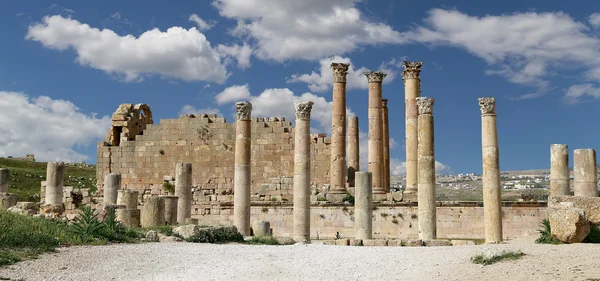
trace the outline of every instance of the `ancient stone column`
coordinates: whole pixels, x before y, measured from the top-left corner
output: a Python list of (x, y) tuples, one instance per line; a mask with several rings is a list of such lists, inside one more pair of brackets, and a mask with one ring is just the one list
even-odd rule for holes
[(191, 191), (192, 187), (192, 163), (176, 163), (175, 188), (175, 194), (178, 198), (177, 209), (177, 223), (183, 224), (186, 218), (191, 218), (191, 207), (192, 195)]
[(47, 165), (45, 197), (45, 204), (58, 205), (62, 205), (63, 191), (63, 182), (64, 162), (48, 162)]
[(596, 154), (594, 149), (574, 149), (574, 196), (591, 197), (598, 197), (597, 180)]
[(436, 176), (435, 165), (434, 142), (434, 124), (433, 111), (434, 99), (427, 97), (419, 97), (415, 99), (419, 110), (418, 120), (418, 213), (419, 238), (423, 240), (433, 240), (437, 238), (436, 225)]
[(104, 202), (103, 202), (105, 206), (109, 205), (113, 205), (117, 203), (118, 192), (121, 188), (121, 174), (114, 173), (110, 173), (105, 175), (104, 182), (104, 188), (103, 192), (104, 198), (103, 197)]
[(332, 110), (332, 130), (330, 154), (330, 159), (331, 163), (330, 168), (330, 193), (335, 194), (345, 193), (346, 174), (346, 77), (349, 66), (349, 63), (332, 63), (331, 68), (333, 72), (334, 80), (333, 87)]
[(384, 189), (386, 193), (390, 193), (390, 159), (389, 136), (389, 128), (388, 109), (387, 105), (388, 99), (382, 99), (382, 119), (383, 141), (383, 171), (382, 175), (383, 177), (382, 184)]
[(125, 189), (126, 190), (118, 190), (117, 203), (117, 205), (125, 205), (126, 209), (133, 210), (138, 209), (138, 203), (139, 191), (137, 191)]
[(416, 103), (416, 98), (420, 96), (420, 73), (423, 62), (413, 62), (405, 61), (403, 66), (405, 68), (402, 74), (405, 86), (405, 111), (406, 117), (405, 130), (406, 134), (405, 138), (406, 154), (406, 187), (405, 192), (411, 194), (417, 193), (418, 175), (418, 140), (417, 135), (418, 127), (417, 123), (418, 111)]
[(165, 223), (169, 225), (173, 225), (177, 224), (178, 206), (178, 197), (176, 196), (162, 196), (164, 203), (165, 207), (164, 214)]
[(372, 181), (373, 193), (380, 194), (386, 193), (382, 183), (383, 173), (383, 135), (382, 112), (382, 81), (387, 74), (380, 71), (364, 72), (368, 79), (369, 91), (369, 98), (368, 119), (369, 123), (368, 146), (368, 170), (372, 175)]
[(348, 182), (350, 187), (355, 187), (355, 172), (360, 171), (359, 154), (359, 136), (358, 117), (354, 116), (348, 119)]
[(492, 97), (483, 97), (478, 99), (481, 112), (482, 124), (482, 172), (483, 194), (485, 239), (486, 243), (500, 243), (502, 239), (501, 191), (500, 176), (498, 143), (495, 108), (495, 99)]
[(372, 191), (372, 176), (371, 172), (356, 172), (355, 202), (355, 239), (372, 239), (372, 214), (373, 210)]
[(310, 160), (311, 156), (310, 147), (310, 115), (313, 103), (310, 101), (300, 101), (295, 103), (296, 120), (295, 135), (294, 170), (293, 187), (293, 239), (297, 242), (310, 242), (310, 203), (311, 169)]
[(117, 220), (121, 222), (124, 225), (130, 227), (139, 227), (141, 219), (141, 211), (138, 207), (138, 203), (139, 191), (129, 190), (117, 190), (117, 206), (125, 206), (125, 208), (118, 208), (114, 211), (116, 211)]
[(154, 195), (146, 198), (142, 207), (141, 214), (141, 226), (145, 228), (146, 227), (152, 227), (165, 225), (165, 215), (164, 217), (165, 209), (165, 203), (164, 198)]
[(251, 232), (250, 219), (250, 204), (251, 182), (250, 157), (251, 155), (251, 115), (252, 105), (248, 101), (236, 102), (237, 120), (236, 127), (235, 161), (234, 176), (234, 225), (242, 235), (249, 236)]
[(0, 193), (8, 193), (9, 179), (9, 169), (7, 168), (0, 168)]
[(550, 169), (550, 196), (565, 195), (570, 195), (570, 173), (568, 165), (568, 146), (565, 144), (551, 144), (550, 149), (551, 168)]

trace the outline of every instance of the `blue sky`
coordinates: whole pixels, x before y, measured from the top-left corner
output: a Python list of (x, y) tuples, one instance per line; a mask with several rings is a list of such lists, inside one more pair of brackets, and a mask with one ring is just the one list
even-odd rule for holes
[(388, 73), (383, 86), (383, 96), (389, 100), (390, 136), (395, 144), (391, 150), (393, 174), (404, 173), (404, 88), (400, 76), (402, 60), (422, 61), (422, 96), (435, 97), (435, 146), (438, 172), (481, 172), (481, 124), (477, 97), (496, 96), (497, 106), (501, 170), (545, 168), (549, 167), (549, 144), (567, 143), (571, 152), (577, 148), (600, 148), (600, 130), (596, 130), (600, 95), (600, 12), (600, 1), (590, 1), (443, 1), (377, 1), (209, 0), (203, 1), (179, 1), (167, 5), (161, 1), (64, 1), (55, 3), (34, 1), (1, 1), (0, 9), (0, 156), (17, 156), (35, 152), (37, 160), (58, 160), (95, 162), (96, 142), (103, 139), (110, 123), (109, 117), (121, 103), (148, 103), (152, 109), (155, 123), (164, 118), (177, 118), (181, 113), (216, 112), (232, 120), (235, 100), (246, 99), (254, 103), (254, 116), (285, 116), (293, 121), (293, 101), (306, 98), (315, 102), (312, 125), (314, 132), (330, 132), (331, 72), (328, 65), (333, 61), (351, 62), (347, 95), (349, 113), (359, 115), (362, 145), (361, 156), (362, 167), (366, 169), (367, 83), (362, 71), (381, 70)]

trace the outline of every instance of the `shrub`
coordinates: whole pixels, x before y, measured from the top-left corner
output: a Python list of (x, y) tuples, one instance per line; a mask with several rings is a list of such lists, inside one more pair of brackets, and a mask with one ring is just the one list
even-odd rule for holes
[(163, 185), (163, 191), (170, 193), (171, 193), (171, 194), (175, 192), (175, 185), (169, 182), (164, 182)]
[(592, 225), (589, 233), (586, 237), (582, 242), (585, 243), (600, 243), (600, 230), (597, 225)]
[(347, 202), (351, 204), (349, 205), (354, 205), (355, 203), (355, 197), (352, 195), (348, 193), (342, 200), (343, 202)]
[(480, 254), (475, 256), (471, 258), (471, 261), (476, 264), (488, 265), (499, 262), (505, 260), (514, 260), (519, 259), (523, 256), (526, 255), (520, 251), (513, 252), (505, 251), (501, 251), (503, 252), (493, 254), (491, 255)]
[(540, 237), (535, 240), (535, 243), (542, 244), (562, 244), (562, 242), (551, 235), (551, 230), (550, 223), (548, 219), (543, 219), (541, 224), (542, 228), (537, 231), (540, 233)]
[(238, 232), (236, 227), (202, 227), (198, 226), (199, 229), (196, 230), (194, 235), (185, 240), (189, 242), (198, 243), (212, 243), (235, 242), (243, 242), (244, 240), (242, 235)]
[(255, 236), (248, 242), (251, 244), (255, 244), (274, 245), (281, 245), (281, 244), (276, 238), (269, 236)]

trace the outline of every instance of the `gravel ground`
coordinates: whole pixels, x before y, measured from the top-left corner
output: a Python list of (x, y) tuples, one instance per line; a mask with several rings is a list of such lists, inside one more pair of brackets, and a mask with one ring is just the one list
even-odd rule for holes
[[(13, 279), (36, 280), (227, 280), (423, 280), (584, 280), (600, 278), (600, 245), (583, 244), (565, 245), (537, 245), (530, 242), (495, 245), (440, 247), (362, 247), (314, 245), (271, 246), (255, 245), (219, 245), (170, 242), (97, 246), (81, 246), (60, 249), (58, 253), (47, 254), (36, 260), (26, 261), (0, 269), (0, 277)], [(502, 262), (486, 266), (477, 265), (470, 262), (472, 256), (486, 252), (505, 250), (521, 250), (526, 255), (519, 260)]]

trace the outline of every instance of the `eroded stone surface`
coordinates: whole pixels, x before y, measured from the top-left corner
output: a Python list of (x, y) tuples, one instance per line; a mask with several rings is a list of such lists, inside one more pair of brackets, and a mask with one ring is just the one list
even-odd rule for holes
[(590, 233), (590, 222), (585, 218), (584, 211), (578, 208), (556, 208), (554, 209), (549, 209), (551, 232), (552, 236), (565, 243), (579, 243)]

